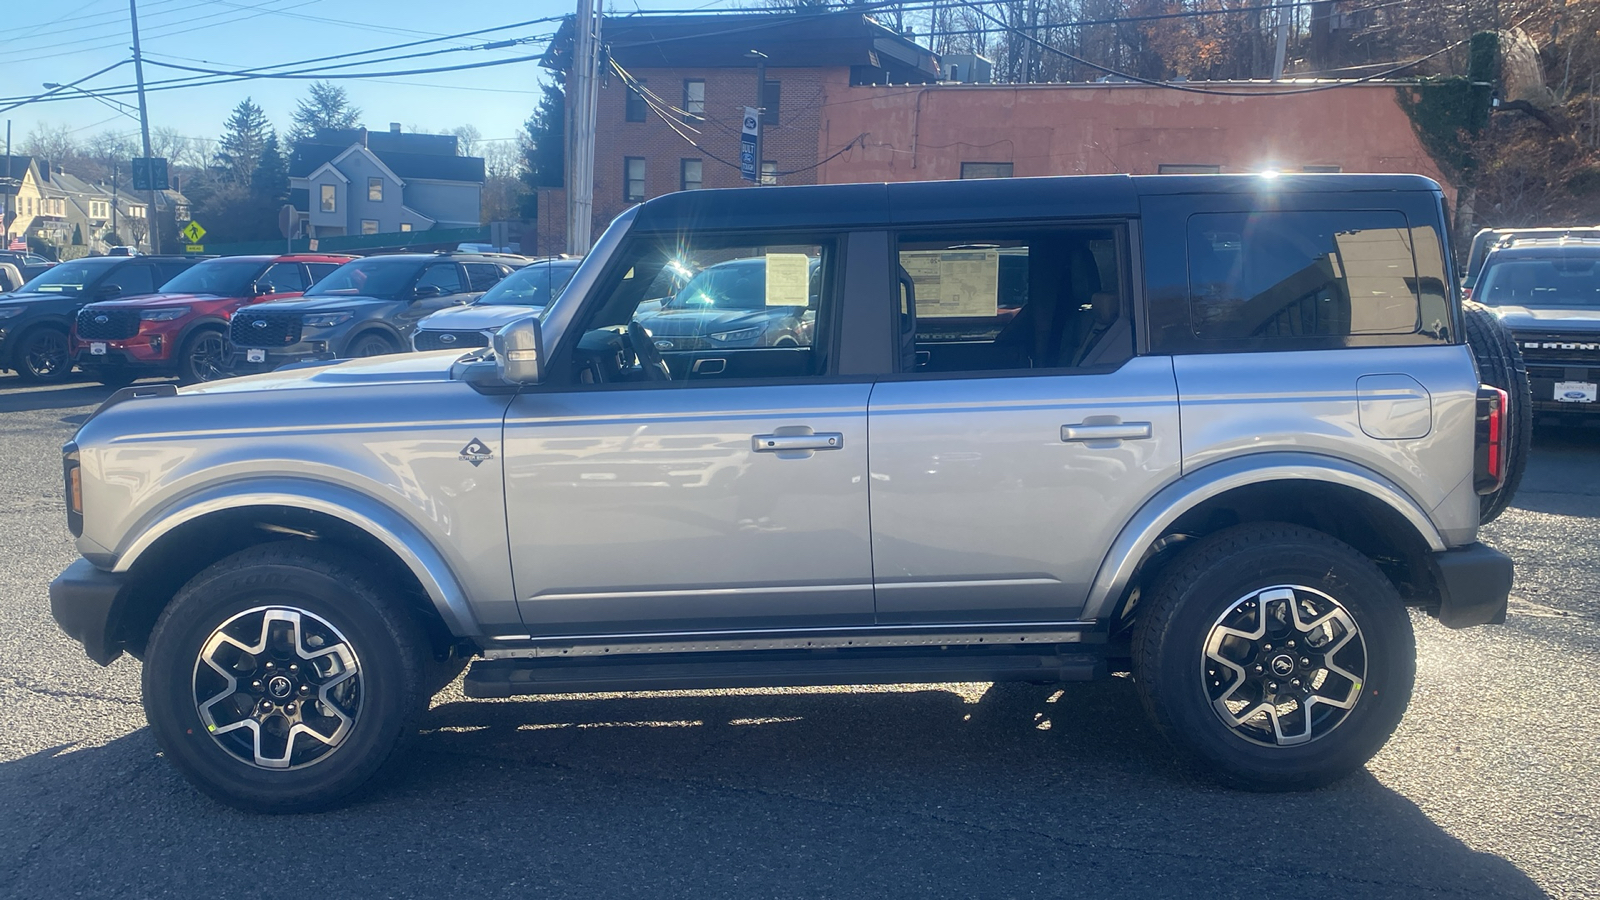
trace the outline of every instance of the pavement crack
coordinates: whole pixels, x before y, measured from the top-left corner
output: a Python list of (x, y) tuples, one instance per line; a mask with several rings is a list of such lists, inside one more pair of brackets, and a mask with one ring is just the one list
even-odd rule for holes
[(82, 691), (74, 691), (45, 687), (29, 683), (14, 677), (0, 675), (1, 684), (41, 696), (62, 699), (80, 699), (114, 703), (134, 707), (142, 707), (142, 701)]

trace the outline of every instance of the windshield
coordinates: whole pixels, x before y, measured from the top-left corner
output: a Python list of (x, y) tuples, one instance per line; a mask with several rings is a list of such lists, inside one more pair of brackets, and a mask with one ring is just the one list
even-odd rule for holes
[(186, 270), (164, 284), (161, 288), (163, 292), (205, 294), (233, 297), (241, 297), (248, 294), (252, 282), (264, 265), (261, 261), (253, 259), (216, 259), (202, 262)]
[(405, 260), (364, 259), (346, 263), (305, 292), (305, 296), (361, 295), (393, 300), (412, 283), (421, 265), (419, 261)]
[(764, 260), (758, 259), (716, 265), (699, 272), (670, 300), (662, 306), (666, 309), (763, 309), (766, 305), (766, 276)]
[(1493, 261), (1482, 272), (1472, 299), (1490, 306), (1556, 307), (1600, 307), (1600, 257), (1565, 256), (1540, 259), (1517, 259)]
[(20, 288), (18, 292), (30, 292), (79, 294), (118, 262), (103, 258), (95, 260), (80, 260), (59, 264), (34, 277)]
[(577, 267), (576, 263), (569, 265), (545, 264), (531, 265), (518, 270), (507, 276), (479, 298), (474, 305), (512, 305), (532, 307), (546, 307), (556, 298), (571, 279)]

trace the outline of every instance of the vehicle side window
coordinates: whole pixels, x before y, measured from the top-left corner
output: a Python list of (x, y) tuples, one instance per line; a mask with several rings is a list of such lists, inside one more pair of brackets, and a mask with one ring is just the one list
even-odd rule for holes
[(118, 296), (129, 296), (152, 293), (156, 290), (152, 266), (137, 264), (121, 266), (116, 272), (111, 273), (103, 283), (119, 285), (121, 289)]
[(492, 287), (504, 276), (505, 272), (500, 266), (490, 263), (464, 263), (464, 267), (470, 284), (469, 290), (478, 292), (485, 291)]
[(308, 287), (317, 283), (337, 269), (339, 265), (328, 263), (310, 263), (305, 265), (309, 272), (309, 276)]
[(162, 285), (191, 268), (197, 261), (168, 261), (155, 263), (154, 279), (157, 286)]
[(1445, 322), (1423, 322), (1422, 294), (1443, 294), (1437, 276), (1420, 279), (1413, 252), (1413, 234), (1403, 213), (1395, 211), (1272, 211), (1248, 213), (1206, 213), (1190, 216), (1187, 228), (1191, 328), (1199, 339), (1269, 339), (1268, 345), (1292, 349), (1297, 339), (1312, 337), (1413, 334), (1447, 326)]
[[(722, 238), (695, 235), (640, 239), (622, 253), (620, 274), (609, 288), (601, 288), (604, 302), (585, 310), (578, 350), (574, 358), (574, 378), (581, 382), (621, 382), (661, 380), (661, 363), (673, 382), (737, 378), (788, 379), (821, 375), (827, 371), (824, 331), (834, 304), (830, 282), (834, 242), (783, 237), (769, 244), (754, 243), (748, 237)], [(553, 281), (568, 278), (570, 273), (552, 273)]]
[(1108, 228), (994, 229), (966, 228), (956, 232), (901, 234), (898, 244), (903, 327), (914, 328), (915, 353), (903, 352), (902, 371), (941, 372), (1080, 368), (1120, 364), (1132, 355), (1133, 347), (1121, 248), (1125, 242), (1119, 230)]
[(434, 286), (441, 288), (444, 294), (451, 294), (463, 292), (462, 282), (458, 268), (455, 263), (433, 263), (427, 268), (417, 282), (417, 287)]
[(306, 286), (300, 266), (295, 263), (278, 263), (269, 267), (263, 275), (258, 277), (257, 284), (261, 287), (270, 286), (273, 293), (303, 292)]

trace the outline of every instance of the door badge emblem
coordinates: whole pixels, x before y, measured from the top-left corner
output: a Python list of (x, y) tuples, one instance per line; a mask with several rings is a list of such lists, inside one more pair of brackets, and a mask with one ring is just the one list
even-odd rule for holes
[(493, 458), (493, 454), (489, 447), (477, 438), (473, 438), (460, 452), (460, 459), (469, 462), (475, 467), (479, 466), (482, 462)]

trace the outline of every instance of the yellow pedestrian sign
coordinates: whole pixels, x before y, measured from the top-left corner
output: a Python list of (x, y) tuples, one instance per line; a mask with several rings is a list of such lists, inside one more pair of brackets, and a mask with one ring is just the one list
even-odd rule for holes
[(207, 231), (196, 221), (191, 220), (185, 228), (181, 231), (181, 235), (187, 239), (190, 244), (199, 244)]

